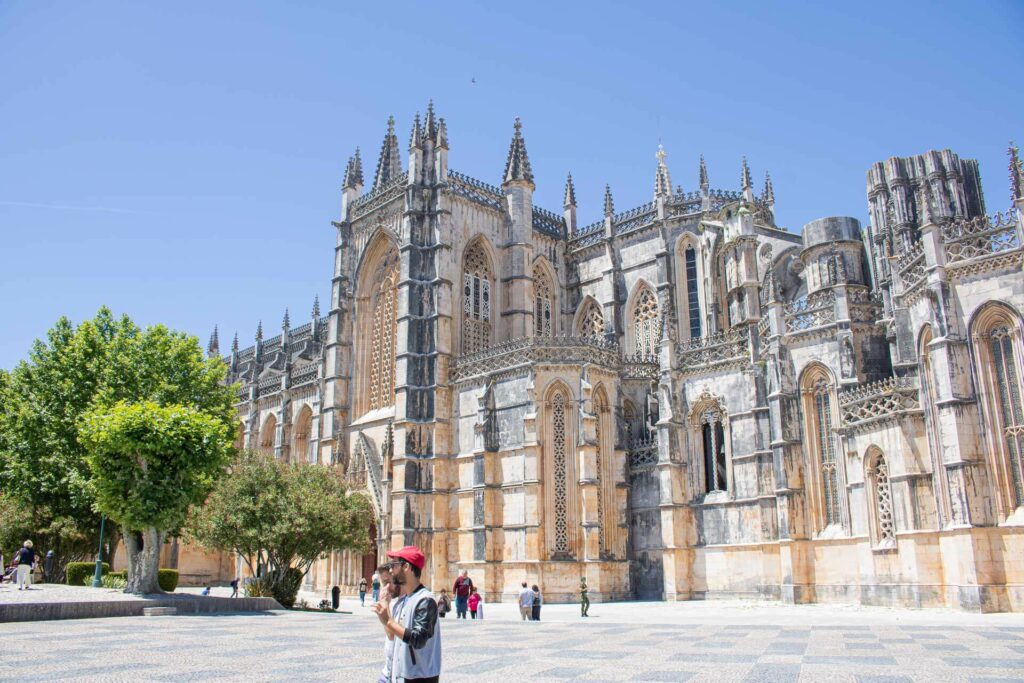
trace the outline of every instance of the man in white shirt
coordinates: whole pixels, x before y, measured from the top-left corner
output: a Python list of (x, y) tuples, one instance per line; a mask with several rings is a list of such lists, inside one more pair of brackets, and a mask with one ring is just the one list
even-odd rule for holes
[(523, 621), (532, 620), (532, 609), (534, 597), (534, 593), (528, 586), (527, 582), (525, 580), (522, 584), (522, 589), (519, 594), (518, 602), (522, 619)]

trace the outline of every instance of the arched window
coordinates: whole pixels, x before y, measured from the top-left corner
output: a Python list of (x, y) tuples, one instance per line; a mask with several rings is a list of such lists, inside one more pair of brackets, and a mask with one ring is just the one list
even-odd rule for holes
[(579, 328), (578, 333), (581, 338), (599, 340), (604, 338), (605, 331), (604, 326), (604, 319), (600, 307), (592, 301), (586, 303), (586, 308), (579, 320)]
[(535, 336), (550, 336), (554, 334), (554, 291), (550, 280), (544, 268), (537, 264), (533, 270), (534, 294), (534, 312)]
[(303, 406), (295, 421), (293, 429), (291, 456), (291, 462), (313, 462), (313, 455), (311, 451), (311, 446), (312, 412), (309, 406)]
[(623, 403), (623, 418), (624, 442), (627, 449), (638, 446), (639, 436), (642, 431), (637, 410), (632, 402), (627, 399)]
[(565, 387), (558, 387), (548, 395), (545, 407), (548, 412), (546, 428), (548, 432), (545, 468), (550, 486), (550, 493), (546, 495), (550, 512), (547, 529), (552, 557), (566, 559), (572, 557), (574, 552), (576, 531), (573, 521), (575, 517), (573, 509), (577, 493), (574, 487), (576, 470), (573, 454), (573, 417), (571, 396)]
[(686, 297), (690, 338), (694, 339), (701, 337), (701, 315), (699, 301), (697, 260), (696, 250), (691, 246), (687, 246), (684, 251), (684, 255), (686, 286)]
[(1021, 368), (1021, 334), (1019, 325), (1012, 313), (1001, 306), (990, 306), (976, 321), (973, 339), (985, 397), (986, 419), (997, 459), (993, 464), (1004, 494), (1006, 513), (1024, 504), (1024, 414)]
[[(605, 488), (610, 478), (605, 476), (605, 468), (610, 459), (605, 452), (606, 447), (611, 443), (608, 432), (611, 423), (608, 402), (603, 389), (599, 388), (594, 397), (594, 411), (597, 419), (596, 432), (596, 448), (595, 467), (597, 483), (597, 514), (599, 526), (599, 546), (600, 552), (607, 552), (609, 534), (607, 533), (605, 512), (608, 493)], [(612, 501), (608, 501), (609, 506)]]
[(654, 294), (650, 289), (645, 287), (638, 296), (633, 313), (634, 350), (637, 355), (644, 356), (656, 356), (657, 346), (660, 339), (660, 319), (657, 300)]
[(834, 401), (832, 384), (826, 372), (819, 367), (807, 372), (802, 382), (802, 388), (806, 435), (805, 444), (808, 450), (808, 464), (812, 482), (808, 486), (811, 505), (820, 530), (832, 525), (842, 524), (840, 499), (841, 479), (836, 453), (833, 410)]
[(482, 245), (478, 241), (468, 249), (464, 257), (463, 280), (464, 287), (463, 294), (462, 353), (469, 354), (488, 348), (492, 340), (492, 271), (489, 259)]
[(705, 492), (710, 492), (727, 490), (726, 446), (722, 414), (718, 409), (710, 408), (702, 412), (701, 419), (701, 428), (702, 446), (705, 470)]
[(369, 411), (394, 405), (396, 332), (397, 328), (397, 297), (399, 274), (399, 262), (395, 259), (389, 261), (381, 272), (372, 294), (372, 319), (369, 396)]
[(276, 442), (277, 422), (275, 415), (271, 414), (266, 419), (260, 431), (260, 440), (259, 438), (260, 449), (268, 453), (273, 454), (275, 449)]
[(881, 452), (876, 451), (868, 460), (869, 466), (867, 471), (869, 487), (869, 504), (873, 505), (872, 524), (872, 540), (876, 547), (895, 547), (896, 537), (892, 494), (890, 484), (888, 463)]

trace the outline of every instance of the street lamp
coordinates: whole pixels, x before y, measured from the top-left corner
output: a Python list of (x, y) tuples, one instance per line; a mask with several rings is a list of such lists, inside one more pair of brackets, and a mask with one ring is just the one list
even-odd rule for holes
[(96, 560), (94, 575), (91, 586), (97, 588), (102, 586), (102, 553), (105, 522), (105, 514), (101, 518), (101, 525), (98, 550)]

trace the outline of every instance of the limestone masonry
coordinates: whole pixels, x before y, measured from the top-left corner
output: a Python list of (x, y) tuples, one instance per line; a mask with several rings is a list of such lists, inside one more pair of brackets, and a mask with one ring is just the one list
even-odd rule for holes
[[(657, 155), (652, 202), (618, 213), (606, 188), (603, 219), (580, 226), (571, 175), (560, 213), (533, 205), (534, 179), (518, 119), (499, 187), (451, 170), (445, 121), (430, 108), (414, 123), (404, 164), (391, 120), (368, 192), (358, 151), (345, 173), (329, 310), (294, 328), (286, 314), (279, 334), (241, 350), (236, 336), (228, 357), (231, 381), (240, 383), (238, 445), (263, 449), (285, 460), (339, 467), (376, 511), (373, 554), (338, 553), (316, 564), (307, 588), (353, 587), (390, 548), (415, 542), (429, 553), (425, 583), (439, 589), (465, 568), (490, 601), (511, 600), (523, 580), (541, 585), (548, 602), (573, 600), (584, 575), (593, 600), (738, 597), (960, 608), (981, 611), (1024, 610), (1024, 380), (1022, 238), (1024, 177), (1015, 147), (1009, 151), (1013, 203), (1008, 212), (987, 216), (977, 163), (945, 150), (875, 163), (867, 172), (868, 226), (848, 217), (822, 217), (795, 234), (775, 225), (772, 180), (756, 195), (745, 159), (738, 189), (713, 189), (701, 158), (698, 189), (673, 188), (663, 149)], [(209, 353), (220, 354), (215, 331)]]

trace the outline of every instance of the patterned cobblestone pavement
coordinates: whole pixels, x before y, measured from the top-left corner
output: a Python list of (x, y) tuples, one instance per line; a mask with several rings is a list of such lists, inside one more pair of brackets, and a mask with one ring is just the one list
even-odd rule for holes
[[(488, 605), (487, 621), (443, 620), (443, 680), (719, 681), (813, 681), (875, 683), (1024, 681), (1024, 618), (1020, 615), (964, 615), (942, 612), (825, 608), (781, 608), (687, 603), (668, 605), (637, 604), (595, 605), (592, 619), (580, 620), (574, 606), (545, 605), (543, 622), (520, 623), (511, 605)], [(375, 681), (382, 653), (382, 634), (368, 608), (345, 602), (354, 614), (283, 613), (112, 619), (0, 624), (0, 681), (44, 680), (121, 681)]]

